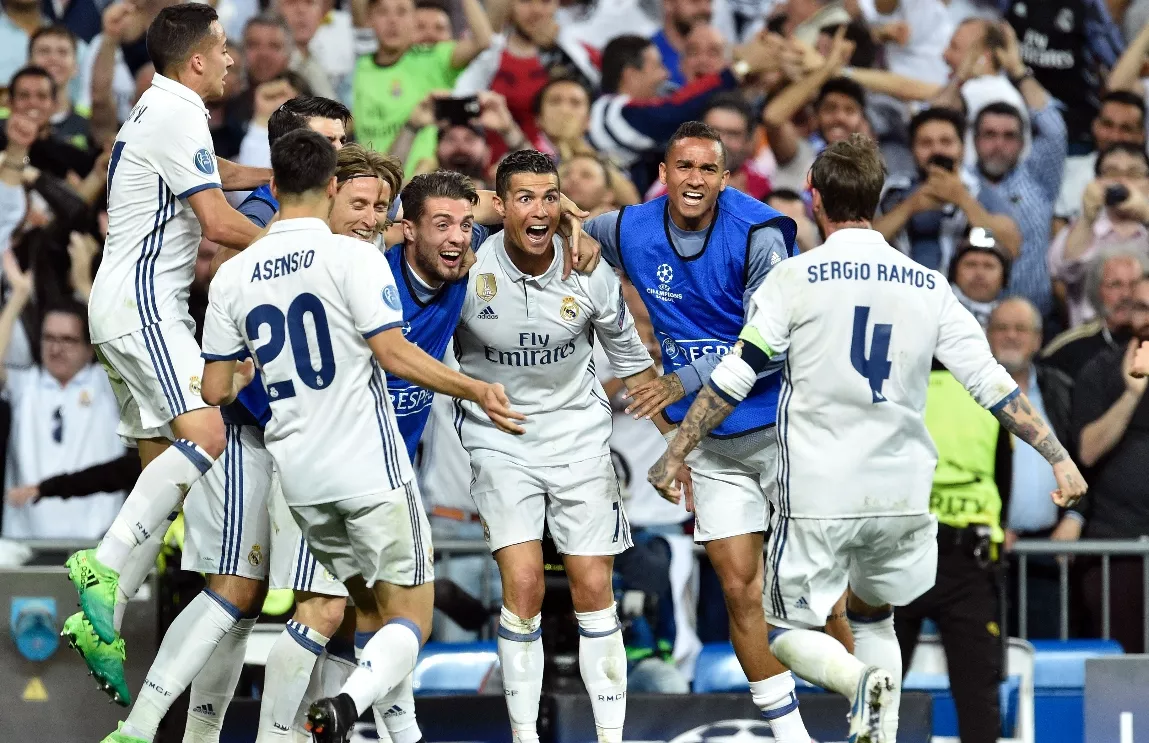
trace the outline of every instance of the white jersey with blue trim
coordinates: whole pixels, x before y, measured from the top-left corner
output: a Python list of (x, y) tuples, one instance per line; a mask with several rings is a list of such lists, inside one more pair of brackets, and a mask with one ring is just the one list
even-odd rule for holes
[(1018, 394), (1017, 384), (993, 356), (979, 323), (957, 300), (943, 274), (920, 265), (887, 244), (879, 232), (849, 228), (833, 233), (821, 247), (780, 263), (753, 295), (740, 342), (760, 347), (770, 355), (787, 354), (778, 409), (780, 514), (792, 518), (848, 518), (927, 514), (937, 453), (923, 418), (932, 363), (935, 356), (984, 408), (994, 409)]
[(203, 230), (186, 198), (198, 191), (221, 186), (205, 105), (198, 95), (184, 85), (157, 74), (119, 131), (112, 148), (108, 174), (108, 203), (109, 227), (100, 267), (94, 280), (89, 305), (91, 337), (95, 343), (103, 343), (163, 321), (180, 320), (192, 323), (186, 304)]
[(271, 225), (269, 234), (223, 265), (211, 283), (203, 337), (203, 354), (207, 362), (241, 358), (249, 353), (256, 359), (270, 403), (271, 417), (265, 428), (265, 445), (276, 462), (286, 502), (293, 506), (322, 504), (396, 489), (413, 479), (413, 470), (397, 425), (383, 374), (365, 339), (403, 323), (399, 294), (386, 259), (371, 244), (331, 233), (326, 223), (316, 218), (282, 220)]

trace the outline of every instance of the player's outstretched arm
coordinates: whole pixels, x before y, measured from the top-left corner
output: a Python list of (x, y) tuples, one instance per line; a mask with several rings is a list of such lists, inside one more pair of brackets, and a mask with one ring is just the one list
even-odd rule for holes
[(254, 377), (254, 362), (250, 357), (241, 361), (231, 360), (209, 361), (205, 363), (204, 374), (201, 386), (201, 394), (203, 401), (212, 406), (223, 406), (234, 402), (240, 391), (250, 383)]
[(217, 158), (221, 183), (224, 191), (244, 191), (253, 190), (270, 182), (272, 174), (271, 168), (263, 168), (241, 165), (222, 158)]
[(1086, 492), (1087, 485), (1077, 467), (1044, 418), (1033, 406), (1023, 393), (1019, 392), (1003, 406), (992, 412), (1003, 427), (1038, 451), (1053, 467), (1058, 487), (1051, 495), (1059, 507), (1074, 506)]
[(513, 421), (526, 420), (525, 416), (513, 410), (501, 384), (491, 384), (474, 379), (449, 368), (406, 340), (399, 328), (390, 328), (368, 337), (367, 342), (378, 362), (387, 372), (427, 389), (457, 398), (469, 400), (480, 405), (493, 423), (503, 431), (514, 434), (522, 434), (526, 431)]
[(187, 199), (201, 225), (204, 237), (225, 247), (242, 250), (252, 243), (260, 232), (259, 228), (230, 205), (219, 188), (208, 188), (189, 195)]
[(651, 468), (648, 474), (648, 480), (664, 498), (674, 503), (678, 502), (679, 497), (676, 479), (679, 468), (683, 466), (687, 455), (696, 447), (699, 442), (733, 412), (735, 404), (724, 399), (713, 385), (708, 385), (699, 392), (673, 438), (669, 442), (667, 450)]

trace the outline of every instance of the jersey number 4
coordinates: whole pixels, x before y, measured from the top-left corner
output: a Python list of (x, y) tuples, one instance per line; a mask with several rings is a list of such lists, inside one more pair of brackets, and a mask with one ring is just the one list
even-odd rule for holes
[[(285, 342), (289, 341), (298, 378), (311, 389), (320, 390), (329, 387), (335, 375), (336, 368), (326, 312), (320, 299), (311, 293), (302, 293), (290, 303), (286, 315), (276, 306), (268, 304), (256, 306), (248, 315), (245, 322), (246, 335), (253, 340), (259, 337), (262, 325), (268, 325), (271, 334), (266, 343), (255, 350), (259, 365), (262, 370), (284, 350)], [(265, 381), (270, 400), (274, 402), (295, 396), (294, 383), (290, 380), (274, 382), (268, 377)], [(315, 369), (304, 318), (310, 316), (314, 332), (314, 339), (319, 358), (319, 368)]]
[(872, 394), (872, 403), (878, 403), (887, 401), (882, 392), (883, 383), (890, 377), (892, 365), (889, 359), (889, 347), (893, 324), (874, 323), (872, 334), (871, 344), (867, 354), (866, 341), (870, 307), (866, 306), (855, 306), (851, 350), (851, 362), (856, 371), (868, 381)]

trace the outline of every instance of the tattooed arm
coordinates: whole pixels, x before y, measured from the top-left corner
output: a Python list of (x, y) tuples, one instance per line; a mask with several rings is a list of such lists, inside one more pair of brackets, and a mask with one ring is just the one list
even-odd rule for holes
[(1038, 451), (1053, 467), (1059, 489), (1051, 495), (1058, 506), (1067, 507), (1074, 505), (1084, 494), (1087, 488), (1085, 481), (1064, 446), (1060, 443), (1045, 419), (1034, 408), (1026, 396), (1019, 392), (1004, 405), (992, 412), (1004, 428)]
[(665, 452), (651, 469), (648, 475), (648, 481), (668, 500), (677, 504), (678, 496), (674, 475), (683, 464), (686, 457), (708, 433), (720, 424), (734, 409), (735, 405), (723, 399), (713, 386), (707, 385), (698, 394)]

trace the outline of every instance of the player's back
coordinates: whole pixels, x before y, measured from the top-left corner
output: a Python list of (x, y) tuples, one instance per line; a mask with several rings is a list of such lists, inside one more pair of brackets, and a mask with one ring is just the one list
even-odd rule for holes
[(109, 225), (102, 260), (93, 284), (90, 302), (90, 322), (93, 342), (102, 343), (160, 322), (175, 320), (191, 323), (186, 304), (203, 229), (186, 199), (197, 191), (221, 187), (207, 117), (207, 111), (199, 97), (187, 87), (157, 74), (119, 131), (111, 151), (107, 177)]
[[(890, 247), (876, 230), (845, 230), (834, 233), (824, 246), (786, 261), (776, 269), (789, 320), (789, 347), (779, 405), (778, 429), (782, 451), (780, 475), (784, 511), (789, 515), (819, 518), (927, 513), (936, 452), (922, 418), (931, 366), (944, 324), (956, 322), (958, 332), (969, 333), (953, 310), (960, 309), (945, 278)], [(975, 321), (969, 318), (975, 336), (981, 336)]]
[[(412, 478), (411, 466), (396, 425), (383, 374), (364, 338), (401, 324), (398, 296), (385, 258), (370, 244), (331, 233), (327, 225), (319, 219), (289, 219), (273, 224), (268, 235), (225, 264), (213, 280), (208, 328), (215, 328), (214, 312), (223, 312), (239, 330), (243, 344), (257, 359), (272, 408), (265, 434), (266, 445), (280, 469), (286, 499), (293, 504), (316, 503), (395, 489)], [(205, 356), (216, 350), (216, 340), (205, 331)]]

